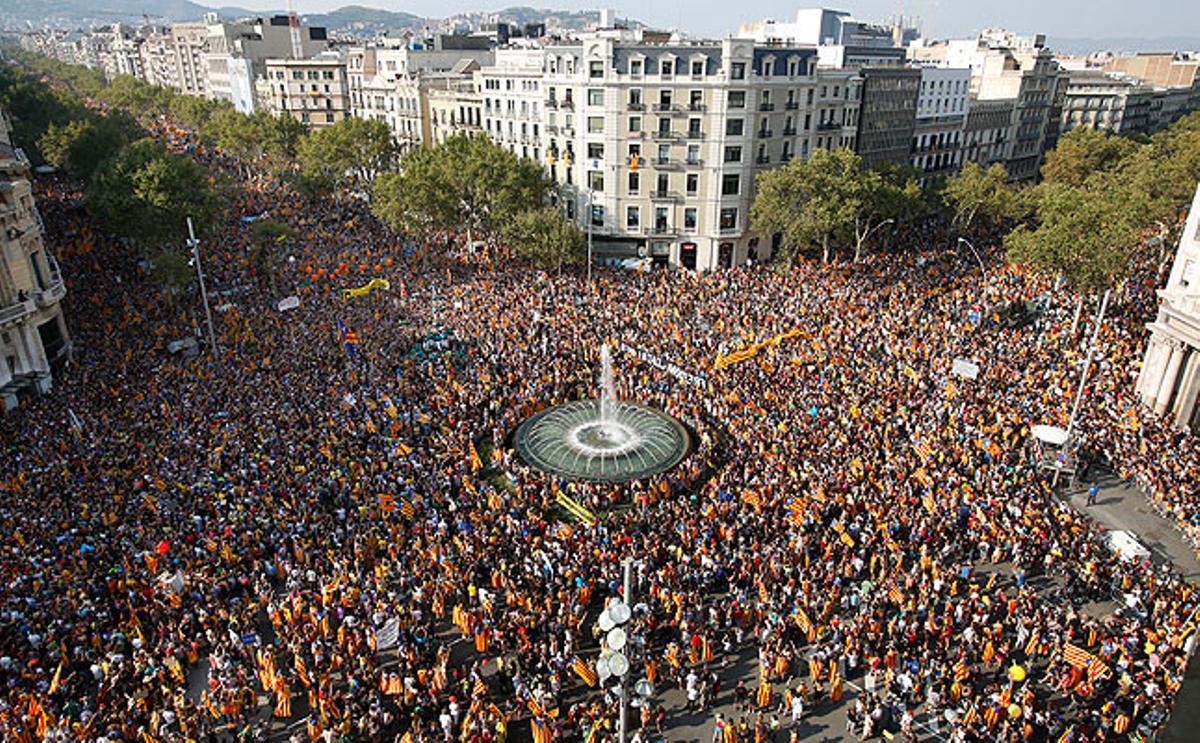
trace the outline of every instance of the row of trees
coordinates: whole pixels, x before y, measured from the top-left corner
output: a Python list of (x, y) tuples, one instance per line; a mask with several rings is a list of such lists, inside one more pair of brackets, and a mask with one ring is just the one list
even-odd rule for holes
[(759, 175), (751, 225), (759, 233), (782, 236), (782, 259), (791, 261), (799, 252), (816, 247), (827, 261), (839, 246), (858, 260), (873, 234), (886, 227), (934, 216), (949, 220), (961, 234), (1002, 232), (1009, 260), (1065, 277), (1083, 294), (1112, 284), (1129, 273), (1142, 230), (1157, 232), (1163, 261), (1181, 210), (1188, 204), (1200, 175), (1200, 113), (1183, 118), (1167, 130), (1141, 141), (1086, 129), (1071, 130), (1046, 157), (1039, 185), (1011, 185), (1006, 170), (998, 163), (986, 169), (968, 162), (958, 175), (922, 188), (917, 171), (909, 168), (867, 169), (852, 151), (816, 151), (811, 158)]

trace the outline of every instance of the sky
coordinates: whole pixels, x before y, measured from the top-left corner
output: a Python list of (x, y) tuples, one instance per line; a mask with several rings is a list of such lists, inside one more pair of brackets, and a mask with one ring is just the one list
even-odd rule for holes
[[(985, 0), (852, 0), (828, 5), (867, 20), (883, 20), (901, 13), (925, 18), (927, 35), (934, 37), (963, 36), (990, 26), (1002, 26), (1021, 33), (1041, 33), (1060, 38), (1160, 37), (1196, 34), (1200, 28), (1200, 3), (1196, 0)], [(441, 17), (460, 12), (498, 9), (518, 5), (573, 10), (613, 7), (620, 17), (633, 17), (657, 28), (680, 29), (694, 34), (720, 37), (735, 32), (739, 22), (764, 19), (791, 20), (798, 8), (817, 6), (785, 0), (608, 0), (606, 5), (576, 0), (405, 0), (399, 3), (386, 0), (294, 0), (299, 13), (321, 12), (352, 4), (409, 12), (422, 16)], [(286, 5), (283, 0), (197, 0), (203, 4), (229, 4), (256, 10), (278, 9)]]

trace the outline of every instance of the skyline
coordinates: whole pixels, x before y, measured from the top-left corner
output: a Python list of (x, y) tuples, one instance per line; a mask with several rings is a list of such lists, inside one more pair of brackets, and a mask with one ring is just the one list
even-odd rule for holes
[[(1134, 5), (1115, 0), (1068, 0), (1052, 3), (1023, 0), (986, 5), (966, 0), (859, 0), (828, 3), (824, 6), (848, 11), (857, 18), (869, 21), (884, 21), (899, 14), (920, 19), (922, 29), (931, 37), (962, 37), (989, 27), (1003, 27), (1023, 34), (1040, 33), (1060, 38), (1166, 37), (1190, 34), (1200, 27), (1200, 4), (1169, 0)], [(301, 14), (321, 13), (352, 5), (406, 12), (433, 18), (472, 12), (493, 12), (516, 6), (579, 11), (612, 7), (618, 16), (639, 20), (653, 27), (721, 38), (734, 33), (739, 23), (765, 19), (791, 20), (798, 9), (823, 5), (785, 0), (760, 0), (749, 5), (733, 5), (712, 0), (662, 0), (593, 2), (576, 0), (549, 2), (524, 2), (520, 0), (418, 0), (401, 5), (384, 0), (296, 0), (296, 11)], [(278, 0), (244, 0), (229, 4), (257, 11), (276, 10), (286, 5)]]

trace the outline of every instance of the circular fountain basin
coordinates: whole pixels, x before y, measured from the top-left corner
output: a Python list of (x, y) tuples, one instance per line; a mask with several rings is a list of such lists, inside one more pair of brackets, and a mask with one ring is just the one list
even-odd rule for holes
[(614, 401), (604, 403), (606, 415), (602, 418), (600, 400), (583, 400), (552, 407), (533, 415), (519, 426), (513, 438), (517, 451), (528, 464), (549, 473), (570, 479), (612, 481), (624, 481), (648, 477), (670, 469), (677, 465), (690, 449), (691, 439), (686, 427), (681, 422), (661, 411), (640, 404)]

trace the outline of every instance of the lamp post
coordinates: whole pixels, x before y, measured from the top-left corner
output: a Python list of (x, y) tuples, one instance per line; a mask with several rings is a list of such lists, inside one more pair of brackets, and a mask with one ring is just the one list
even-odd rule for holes
[(970, 250), (977, 261), (981, 270), (982, 277), (986, 286), (986, 269), (980, 255), (973, 244), (967, 238), (959, 236), (958, 240), (958, 244), (965, 244)]
[(189, 236), (188, 244), (192, 252), (192, 261), (196, 269), (204, 307), (211, 351), (216, 360), (218, 353), (213, 326), (211, 312), (206, 290), (206, 285), (199, 252), (199, 241), (195, 236), (191, 217), (186, 218)]
[(593, 223), (594, 219), (593, 192), (590, 181), (588, 187), (587, 213), (587, 282), (590, 288), (592, 278), (593, 250)]
[[(629, 675), (631, 665), (626, 649), (632, 641), (636, 646), (640, 641), (629, 636), (627, 628), (633, 616), (632, 594), (633, 590), (633, 558), (626, 558), (623, 563), (623, 600), (615, 600), (602, 612), (598, 620), (598, 626), (605, 634), (601, 655), (596, 664), (596, 671), (602, 683), (614, 675), (619, 679), (618, 695), (619, 699), (619, 743), (626, 743), (628, 735)], [(642, 704), (654, 692), (647, 679), (640, 679), (633, 686), (639, 697), (638, 705)]]
[[(1084, 394), (1085, 387), (1095, 353), (1111, 290), (1106, 290), (1099, 308), (1093, 333), (1088, 346), (1088, 351), (1066, 430), (1066, 435), (1063, 446), (1064, 462), (1066, 456), (1070, 456), (1075, 425)], [(1061, 468), (1056, 466), (1051, 486), (1056, 488)]]

